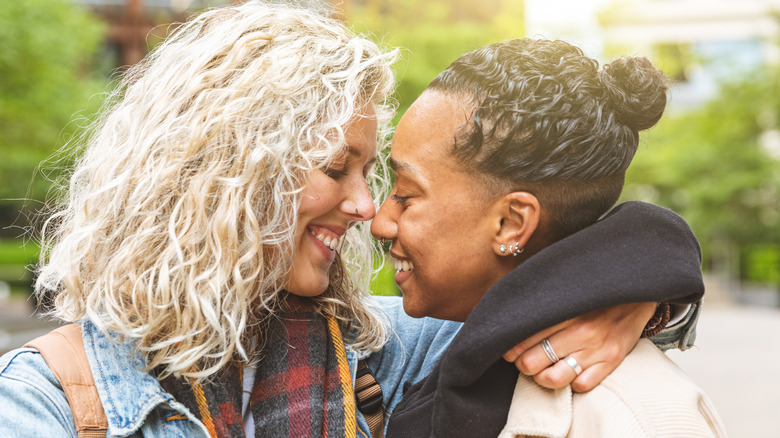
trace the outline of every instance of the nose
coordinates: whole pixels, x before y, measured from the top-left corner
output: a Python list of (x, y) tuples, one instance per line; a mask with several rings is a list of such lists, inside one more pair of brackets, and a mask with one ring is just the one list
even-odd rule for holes
[(362, 178), (350, 189), (350, 195), (342, 204), (342, 210), (349, 215), (359, 221), (364, 221), (371, 220), (376, 215), (376, 208), (366, 181)]
[(394, 240), (397, 236), (397, 227), (395, 206), (392, 201), (386, 199), (380, 207), (371, 225), (371, 234), (377, 239)]

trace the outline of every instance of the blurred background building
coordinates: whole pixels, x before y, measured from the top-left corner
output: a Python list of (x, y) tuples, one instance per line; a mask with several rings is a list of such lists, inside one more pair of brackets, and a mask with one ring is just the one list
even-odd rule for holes
[[(699, 330), (699, 349), (671, 355), (711, 394), (733, 436), (774, 437), (780, 429), (773, 396), (780, 387), (780, 378), (771, 366), (780, 360), (780, 343), (770, 337), (780, 329), (780, 102), (780, 0), (425, 0), (309, 0), (297, 4), (332, 9), (337, 16), (386, 45), (403, 47), (402, 58), (397, 65), (399, 114), (403, 112), (435, 75), (462, 53), (494, 41), (525, 36), (563, 39), (582, 47), (587, 54), (606, 62), (617, 56), (637, 54), (651, 58), (672, 80), (669, 110), (657, 127), (643, 135), (639, 150), (628, 173), (624, 199), (640, 199), (669, 207), (684, 216), (700, 239), (708, 290)], [(0, 10), (0, 98), (0, 208), (0, 352), (15, 347), (53, 324), (29, 317), (36, 301), (30, 299), (33, 266), (39, 255), (34, 235), (46, 213), (46, 200), (55, 199), (74, 155), (56, 153), (63, 146), (77, 149), (79, 137), (122, 71), (135, 63), (192, 13), (242, 0), (8, 0)], [(390, 271), (384, 271), (372, 285), (376, 293), (397, 293)]]

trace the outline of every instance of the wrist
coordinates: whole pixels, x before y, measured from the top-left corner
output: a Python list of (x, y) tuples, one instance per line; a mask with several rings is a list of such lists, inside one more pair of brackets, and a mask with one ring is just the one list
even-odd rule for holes
[(663, 330), (669, 322), (671, 314), (671, 309), (669, 303), (663, 302), (665, 303), (658, 303), (654, 315), (645, 326), (641, 336), (646, 337), (654, 336)]

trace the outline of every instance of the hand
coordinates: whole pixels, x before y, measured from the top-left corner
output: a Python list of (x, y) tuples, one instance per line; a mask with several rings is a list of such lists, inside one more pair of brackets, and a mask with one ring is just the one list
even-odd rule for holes
[[(541, 386), (552, 389), (558, 389), (570, 384), (574, 392), (586, 392), (596, 387), (616, 368), (639, 341), (643, 329), (655, 312), (656, 303), (632, 303), (596, 311), (564, 322), (536, 334), (509, 350), (503, 357), (509, 362), (513, 362), (521, 373), (530, 376)], [(546, 338), (561, 361), (553, 364), (542, 348), (541, 343)], [(568, 356), (575, 358), (584, 371), (578, 377), (570, 365), (563, 360)]]

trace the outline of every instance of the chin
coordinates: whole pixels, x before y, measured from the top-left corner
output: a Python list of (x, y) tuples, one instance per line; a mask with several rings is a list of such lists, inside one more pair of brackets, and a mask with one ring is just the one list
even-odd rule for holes
[(329, 284), (327, 280), (323, 282), (314, 282), (310, 284), (303, 284), (291, 285), (286, 288), (287, 292), (293, 295), (301, 297), (315, 297), (323, 294), (327, 289)]
[(404, 312), (409, 316), (415, 318), (422, 318), (430, 315), (426, 314), (424, 310), (424, 306), (422, 306), (411, 298), (407, 294), (403, 294), (403, 304)]

